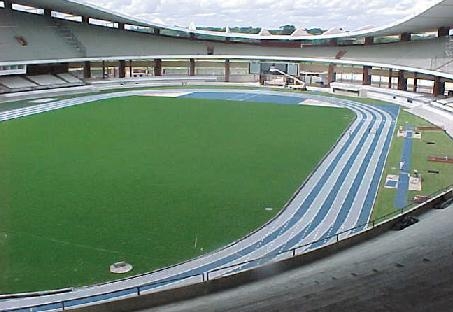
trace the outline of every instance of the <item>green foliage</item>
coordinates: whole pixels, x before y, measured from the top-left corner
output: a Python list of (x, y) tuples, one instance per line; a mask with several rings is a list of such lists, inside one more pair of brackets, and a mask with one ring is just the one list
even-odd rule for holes
[(280, 26), (278, 30), (270, 30), (271, 33), (275, 35), (291, 35), (296, 29), (297, 28), (293, 25), (282, 25), (284, 26)]
[[(421, 192), (411, 190), (408, 194), (408, 203), (411, 203), (412, 198), (416, 195), (429, 195), (449, 185), (453, 184), (453, 165), (448, 164), (428, 162), (427, 157), (431, 155), (453, 155), (453, 141), (445, 132), (434, 132), (424, 131), (422, 134), (422, 140), (414, 139), (412, 146), (411, 170), (416, 169), (422, 176), (423, 180)], [(391, 148), (384, 171), (379, 190), (379, 192), (373, 213), (373, 217), (379, 218), (395, 211), (394, 202), (397, 190), (384, 188), (385, 178), (388, 174), (399, 174), (399, 164), (401, 157), (403, 146), (403, 138), (397, 138), (395, 132)], [(413, 126), (426, 126), (431, 124), (425, 120), (415, 116), (403, 110), (400, 113), (397, 124), (396, 130), (407, 123)], [(436, 170), (440, 172), (439, 174), (429, 174), (427, 170)], [(437, 144), (426, 144), (426, 142), (434, 142)]]
[[(247, 27), (229, 27), (230, 31), (235, 33), (254, 34), (255, 34), (259, 33), (260, 29), (259, 27), (245, 26)], [(202, 30), (220, 32), (224, 32), (226, 31), (226, 27), (214, 27), (206, 26), (198, 27), (197, 25), (197, 30)]]
[(312, 29), (307, 29), (307, 31), (309, 34), (316, 35), (320, 35), (324, 33), (326, 31), (320, 28), (310, 28)]

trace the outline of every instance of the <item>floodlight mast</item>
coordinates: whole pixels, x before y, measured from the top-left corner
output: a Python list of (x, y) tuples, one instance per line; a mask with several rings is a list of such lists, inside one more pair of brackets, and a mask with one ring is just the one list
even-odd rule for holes
[(269, 70), (271, 72), (276, 72), (285, 76), (286, 77), (293, 79), (293, 81), (297, 82), (304, 88), (306, 87), (306, 83), (298, 78), (294, 76), (288, 74), (284, 72), (273, 66), (271, 66)]

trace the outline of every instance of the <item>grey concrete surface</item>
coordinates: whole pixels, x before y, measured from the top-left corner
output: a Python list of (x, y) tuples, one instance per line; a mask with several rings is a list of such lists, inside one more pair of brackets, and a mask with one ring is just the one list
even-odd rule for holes
[(443, 210), (432, 210), (420, 217), (420, 222), (402, 231), (393, 231), (322, 260), (268, 279), (224, 292), (157, 308), (143, 310), (148, 312), (217, 311), (333, 311), (402, 311), (453, 311), (453, 206)]

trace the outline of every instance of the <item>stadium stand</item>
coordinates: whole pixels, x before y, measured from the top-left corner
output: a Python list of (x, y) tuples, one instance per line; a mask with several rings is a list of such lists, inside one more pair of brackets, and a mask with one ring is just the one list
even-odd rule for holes
[(0, 77), (0, 84), (11, 90), (20, 91), (31, 90), (38, 86), (38, 85), (22, 76), (3, 76), (5, 77)]
[(83, 81), (76, 77), (70, 74), (64, 73), (66, 74), (57, 74), (56, 76), (65, 81), (68, 83), (76, 85), (82, 85), (83, 83)]
[(38, 75), (34, 76), (27, 76), (27, 78), (35, 83), (40, 86), (44, 86), (51, 87), (55, 86), (56, 87), (66, 84), (67, 83), (63, 80), (55, 76), (51, 75)]
[[(2, 42), (2, 51), (0, 55), (0, 61), (46, 60), (52, 59), (71, 58), (80, 57), (76, 50), (67, 43), (56, 30), (57, 27), (46, 17), (24, 12), (9, 11), (2, 9), (0, 11), (0, 26), (2, 30), (0, 33), (0, 42)], [(21, 38), (26, 45), (17, 41), (16, 37)]]
[(10, 92), (10, 89), (5, 87), (1, 85), (0, 86), (0, 94), (1, 94), (5, 93)]
[[(48, 59), (66, 59), (77, 58), (84, 54), (88, 57), (112, 57), (127, 56), (140, 58), (152, 55), (163, 55), (168, 54), (168, 46), (172, 47), (172, 55), (207, 55), (207, 48), (205, 42), (195, 40), (191, 41), (142, 33), (55, 19), (28, 13), (0, 11), (0, 20), (5, 30), (0, 35), (0, 39), (8, 44), (8, 48), (0, 57), (0, 61)], [(453, 74), (453, 64), (448, 56), (450, 37), (365, 46), (341, 46), (337, 47), (321, 46), (305, 47), (301, 49), (274, 47), (265, 47), (252, 44), (230, 44), (218, 42), (212, 43), (216, 55), (227, 55), (240, 57), (257, 55), (272, 57), (289, 57), (315, 59), (327, 59), (336, 60), (338, 53), (342, 54), (341, 60), (353, 62), (372, 62), (380, 64), (390, 64), (430, 70), (438, 70), (446, 73)], [(19, 44), (14, 37), (19, 35), (27, 41), (26, 47)]]
[(86, 48), (87, 56), (93, 57), (112, 56), (136, 56), (159, 55), (163, 55), (168, 53), (168, 47), (171, 46), (173, 51), (177, 54), (206, 54), (206, 49), (205, 45), (199, 42), (188, 42), (184, 40), (163, 37), (142, 33), (115, 29), (106, 27), (89, 25), (68, 21), (61, 21), (61, 23), (71, 31)]

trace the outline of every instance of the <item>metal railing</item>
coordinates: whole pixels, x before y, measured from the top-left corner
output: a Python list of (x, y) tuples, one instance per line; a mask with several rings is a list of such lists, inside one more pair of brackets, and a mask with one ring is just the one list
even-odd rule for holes
[[(211, 280), (213, 275), (218, 272), (225, 271), (230, 272), (230, 274), (218, 274), (214, 279), (241, 272), (237, 271), (231, 274), (231, 270), (239, 269), (247, 264), (251, 269), (274, 262), (276, 257), (280, 255), (287, 254), (286, 259), (302, 255), (323, 247), (334, 244), (369, 230), (386, 222), (392, 220), (426, 205), (436, 199), (453, 190), (453, 184), (452, 184), (427, 196), (429, 199), (422, 203), (412, 203), (402, 208), (378, 217), (361, 224), (354, 227), (314, 241), (262, 257), (257, 258), (199, 273), (186, 275), (175, 278), (168, 278), (143, 284), (143, 285), (131, 287), (73, 299), (35, 305), (24, 306), (19, 309), (10, 309), (4, 311), (16, 311), (26, 309), (39, 310), (43, 308), (46, 310), (64, 310), (70, 308), (104, 302), (117, 300), (123, 298), (139, 296), (154, 291), (158, 292), (175, 284), (182, 286), (181, 284), (191, 279), (191, 284), (198, 283), (203, 283)], [(151, 272), (152, 274), (169, 268), (168, 267)], [(136, 276), (123, 279), (126, 280), (136, 278)], [(145, 273), (137, 276), (144, 276), (151, 273)], [(303, 252), (298, 253), (299, 249)]]

